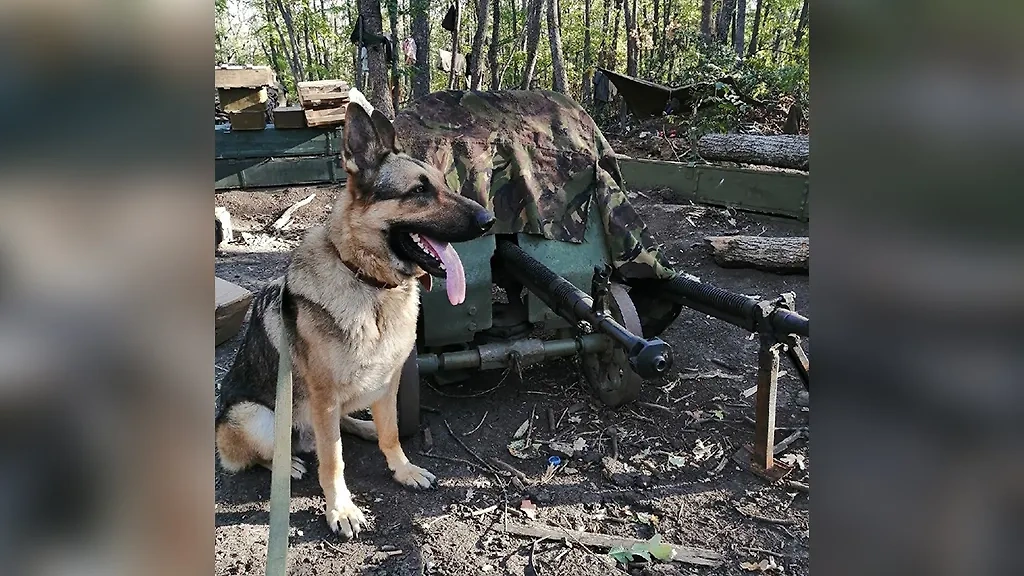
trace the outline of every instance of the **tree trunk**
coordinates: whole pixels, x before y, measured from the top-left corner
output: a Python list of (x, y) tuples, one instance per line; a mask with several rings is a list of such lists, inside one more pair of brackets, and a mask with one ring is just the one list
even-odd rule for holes
[(552, 65), (552, 87), (553, 91), (563, 94), (567, 93), (567, 81), (562, 46), (560, 27), (560, 5), (559, 0), (547, 0), (547, 24)]
[(747, 56), (752, 57), (757, 53), (758, 37), (762, 20), (762, 12), (768, 0), (756, 0), (757, 2), (755, 13), (755, 17), (753, 25), (750, 43), (748, 49)]
[(412, 15), (412, 36), (416, 44), (416, 63), (413, 71), (412, 82), (413, 97), (418, 98), (426, 95), (431, 92), (430, 81), (431, 72), (430, 59), (430, 35), (429, 0), (410, 0), (410, 8)]
[(723, 0), (721, 9), (716, 24), (716, 35), (718, 43), (723, 45), (728, 42), (730, 37), (729, 33), (734, 13), (735, 13), (737, 0)]
[(611, 8), (611, 0), (603, 0), (603, 13), (601, 33), (601, 44), (598, 56), (598, 64), (603, 67), (608, 67), (608, 56), (607, 52), (608, 48), (608, 42), (607, 42), (609, 27), (609, 19)]
[(390, 66), (391, 82), (391, 94), (394, 110), (396, 111), (400, 108), (401, 98), (401, 85), (398, 70), (398, 62), (401, 55), (402, 54), (398, 37), (398, 0), (388, 0), (389, 21), (391, 32), (391, 38), (394, 44), (392, 48), (393, 59)]
[(490, 70), (490, 90), (498, 90), (500, 85), (499, 77), (498, 58), (498, 46), (500, 42), (500, 0), (492, 0), (493, 4), (491, 42), (488, 53), (488, 63)]
[(705, 242), (711, 247), (716, 263), (724, 267), (750, 267), (775, 272), (807, 272), (809, 268), (809, 237), (724, 236), (718, 237), (706, 237)]
[(627, 55), (626, 74), (630, 76), (636, 76), (638, 69), (637, 23), (636, 22), (636, 0), (633, 0), (632, 6), (629, 5), (629, 0), (623, 0), (624, 7), (625, 27), (627, 42)]
[(652, 35), (652, 43), (653, 47), (659, 46), (659, 42), (660, 6), (659, 0), (653, 0), (653, 14), (651, 22), (650, 20)]
[(585, 0), (584, 5), (584, 27), (583, 68), (581, 94), (581, 101), (584, 105), (589, 102), (591, 97), (592, 75), (591, 30), (591, 12), (593, 4), (592, 0)]
[[(671, 8), (672, 5), (671, 0), (665, 0), (663, 10), (663, 23), (661, 33), (661, 43), (659, 47), (659, 77), (662, 77), (665, 71), (665, 63), (668, 59), (668, 54), (669, 42), (667, 34), (670, 20)], [(671, 65), (670, 70), (667, 80), (671, 82)]]
[(713, 0), (703, 0), (701, 10), (700, 30), (702, 39), (709, 45), (712, 39), (711, 20), (713, 9)]
[(540, 34), (541, 18), (541, 14), (543, 6), (543, 0), (530, 0), (528, 7), (529, 12), (526, 17), (526, 49), (527, 57), (521, 81), (520, 88), (525, 90), (530, 88), (536, 65)]
[(292, 14), (289, 8), (280, 0), (275, 1), (283, 17), (290, 42), (292, 57), (294, 61), (294, 68), (296, 75), (296, 83), (301, 81), (305, 76), (304, 70), (299, 52)]
[[(394, 119), (395, 111), (392, 101), (391, 91), (388, 85), (388, 71), (386, 63), (383, 44), (367, 47), (368, 69), (367, 83), (369, 88), (368, 101), (390, 119)], [(380, 0), (359, 0), (360, 13), (363, 17), (365, 26), (364, 31), (365, 33), (383, 36)]]
[(303, 11), (303, 33), (306, 61), (304, 67), (308, 66), (305, 70), (305, 80), (314, 80), (312, 69), (315, 62), (313, 56), (309, 33), (309, 18), (308, 11)]
[(610, 49), (610, 58), (607, 67), (613, 71), (617, 66), (617, 48), (620, 25), (620, 17), (622, 10), (622, 6), (626, 0), (616, 0), (615, 9), (616, 7), (613, 31), (612, 42)]
[(799, 22), (795, 31), (794, 42), (794, 51), (801, 47), (808, 19), (808, 0), (803, 0), (803, 2), (799, 18)]
[(463, 8), (461, 2), (463, 0), (457, 0), (455, 4), (456, 7), (454, 31), (452, 32), (451, 57), (451, 63), (448, 82), (448, 90), (455, 90), (457, 86), (456, 81), (458, 74), (457, 69), (458, 47), (459, 37), (461, 30), (461, 19)]
[(801, 170), (809, 170), (809, 137), (799, 135), (757, 135), (735, 134), (709, 134), (700, 138), (697, 145), (698, 152), (703, 158), (713, 161), (729, 161), (750, 164), (771, 166)]
[(742, 60), (744, 55), (745, 27), (746, 0), (737, 0), (733, 42), (737, 58)]
[[(275, 10), (270, 0), (265, 0), (264, 5), (267, 20), (270, 22), (277, 33), (285, 60), (296, 84), (302, 80), (302, 76), (290, 51), (283, 32), (277, 20)], [(270, 46), (273, 48), (273, 41)]]
[(470, 69), (470, 90), (478, 90), (480, 86), (482, 76), (483, 60), (483, 45), (487, 29), (488, 17), (488, 0), (476, 0), (476, 12), (477, 24), (473, 39), (471, 53), (472, 59)]

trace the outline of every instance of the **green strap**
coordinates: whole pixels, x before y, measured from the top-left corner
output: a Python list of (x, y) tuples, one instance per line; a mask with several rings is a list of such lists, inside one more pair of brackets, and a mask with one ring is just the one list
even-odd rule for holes
[[(282, 340), (280, 345), (278, 379), (274, 417), (274, 447), (270, 503), (269, 536), (266, 569), (266, 576), (286, 576), (289, 523), (290, 485), (292, 462), (291, 446), (292, 388), (292, 370), (290, 350), (290, 342), (282, 314)], [(281, 298), (283, 307), (284, 288), (283, 284)]]

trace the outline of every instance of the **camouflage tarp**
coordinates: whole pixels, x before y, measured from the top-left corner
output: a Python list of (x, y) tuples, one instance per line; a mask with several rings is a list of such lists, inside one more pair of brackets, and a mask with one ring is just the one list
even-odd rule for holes
[(529, 233), (558, 241), (582, 243), (591, 201), (595, 201), (607, 235), (610, 260), (620, 274), (626, 279), (669, 278), (675, 274), (663, 258), (641, 218), (627, 200), (614, 152), (590, 116), (576, 103), (562, 94), (545, 91), (505, 91), (489, 92), (449, 91), (433, 93), (417, 100), (398, 114), (394, 123), (402, 144), (410, 154), (436, 166), (446, 175), (449, 186), (492, 210), (498, 220), (491, 233)]

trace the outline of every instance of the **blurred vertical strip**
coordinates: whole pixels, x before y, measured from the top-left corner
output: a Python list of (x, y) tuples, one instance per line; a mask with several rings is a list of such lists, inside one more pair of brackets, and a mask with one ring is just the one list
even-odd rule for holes
[(975, 576), (1017, 573), (1019, 545), (1024, 537), (1024, 317), (1024, 167), (1024, 55), (1020, 40), (1023, 6), (1018, 2), (849, 2), (818, 0), (809, 4), (812, 73), (812, 235), (816, 261), (812, 276), (815, 326), (815, 495), (812, 507), (815, 538), (812, 566), (820, 574), (934, 574)]
[(213, 371), (211, 209), (213, 172), (212, 110), (213, 4), (202, 0), (118, 2), (7, 1), (0, 5), (0, 556), (5, 574), (196, 574), (212, 572), (213, 441), (212, 436)]

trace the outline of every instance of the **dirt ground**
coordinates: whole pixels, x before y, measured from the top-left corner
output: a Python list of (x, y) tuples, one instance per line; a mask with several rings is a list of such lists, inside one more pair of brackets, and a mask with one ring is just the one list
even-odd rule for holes
[[(455, 398), (490, 389), (501, 381), (501, 372), (481, 372), (465, 385), (440, 386), (423, 378), (423, 427), (429, 429), (433, 446), (427, 451), (423, 434), (403, 442), (408, 456), (439, 476), (438, 488), (421, 493), (405, 489), (393, 481), (375, 444), (344, 437), (347, 484), (371, 524), (355, 541), (342, 542), (329, 531), (322, 512), (323, 497), (314, 471), (292, 485), (289, 574), (557, 574), (566, 576), (604, 574), (755, 574), (770, 563), (767, 573), (809, 574), (809, 494), (772, 484), (740, 468), (729, 457), (753, 438), (753, 398), (741, 394), (755, 383), (757, 341), (740, 329), (686, 309), (661, 337), (673, 346), (675, 367), (663, 381), (646, 384), (639, 403), (612, 411), (593, 399), (574, 360), (555, 361), (510, 375), (491, 393), (471, 398)], [(633, 202), (677, 267), (710, 283), (743, 294), (770, 298), (787, 291), (796, 292), (798, 308), (809, 315), (809, 278), (717, 267), (702, 245), (703, 236), (721, 234), (806, 235), (807, 224), (701, 206), (668, 205), (657, 191), (641, 191)], [(284, 271), (289, 253), (306, 227), (320, 223), (328, 213), (335, 194), (328, 187), (301, 187), (265, 192), (218, 193), (216, 204), (230, 209), (236, 228), (235, 240), (217, 254), (216, 274), (253, 290)], [(263, 574), (268, 532), (270, 473), (262, 468), (228, 476), (218, 469), (216, 476), (216, 574)], [(552, 540), (539, 541), (502, 534), (502, 514), (506, 504), (510, 521), (647, 539), (658, 533), (664, 542), (714, 550), (726, 556), (720, 568), (710, 568), (681, 563), (616, 565), (605, 550)], [(563, 470), (541, 484), (551, 450), (545, 443), (535, 455), (524, 460), (511, 456), (507, 444), (531, 414), (536, 414), (531, 433), (535, 441), (555, 440), (582, 448)], [(792, 367), (783, 359), (778, 398), (778, 441), (809, 424), (809, 411), (797, 403), (802, 386)], [(498, 457), (530, 476), (531, 483), (523, 492), (508, 484), (504, 493), (495, 476), (463, 462), (477, 462), (448, 432), (446, 422), (471, 451), (484, 458)], [(292, 228), (278, 238), (260, 232), (288, 205), (316, 191), (316, 200), (298, 211)], [(801, 438), (782, 455), (796, 467), (789, 478), (808, 483), (808, 443)], [(238, 336), (216, 349), (217, 382), (228, 369), (239, 342)], [(619, 467), (606, 472), (602, 457), (612, 455), (611, 428), (616, 429)], [(526, 498), (537, 507), (535, 520), (519, 510)], [(550, 432), (546, 415), (550, 408), (557, 428)]]

